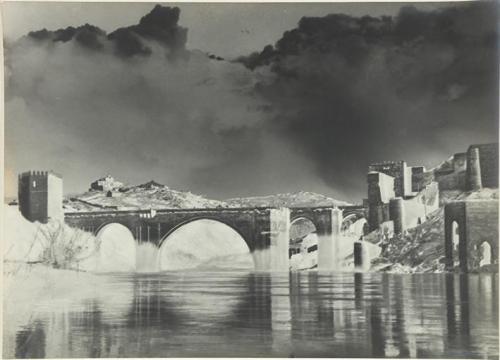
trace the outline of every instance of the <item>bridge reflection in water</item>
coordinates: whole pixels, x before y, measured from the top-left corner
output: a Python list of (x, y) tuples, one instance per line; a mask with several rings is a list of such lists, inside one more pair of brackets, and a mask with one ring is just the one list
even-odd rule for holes
[(17, 331), (15, 353), (3, 356), (30, 357), (169, 357), (190, 356), (371, 357), (424, 357), (470, 358), (487, 357), (498, 358), (498, 316), (497, 275), (448, 275), (434, 274), (422, 275), (293, 273), (284, 275), (261, 273), (199, 273), (194, 272), (109, 276), (106, 295), (79, 300), (73, 305), (62, 309), (51, 303), (42, 304), (29, 324)]

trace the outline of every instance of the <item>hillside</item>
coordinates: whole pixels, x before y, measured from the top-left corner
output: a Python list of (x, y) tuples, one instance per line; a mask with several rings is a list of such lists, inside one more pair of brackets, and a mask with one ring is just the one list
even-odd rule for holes
[(83, 194), (69, 198), (64, 203), (64, 211), (68, 212), (75, 211), (91, 211), (110, 210), (114, 209), (119, 210), (154, 209), (160, 209), (171, 208), (175, 209), (186, 208), (211, 208), (223, 206), (227, 206), (224, 202), (215, 200), (207, 199), (202, 196), (191, 193), (173, 190), (166, 186), (152, 181), (144, 184), (122, 188), (117, 191), (108, 192), (106, 191), (89, 191)]
[(349, 203), (331, 198), (321, 194), (310, 192), (301, 191), (294, 193), (288, 193), (265, 196), (261, 196), (240, 198), (235, 198), (224, 200), (231, 207), (264, 207), (268, 206), (273, 207), (298, 207), (321, 206), (333, 206), (350, 205)]
[[(380, 257), (373, 262), (372, 270), (379, 270), (402, 273), (439, 272), (444, 271), (444, 263), (441, 261), (444, 256), (444, 209), (441, 207), (429, 216), (428, 221), (409, 230), (404, 237), (394, 237), (389, 240), (384, 239), (380, 231), (375, 231), (365, 237), (367, 241), (378, 244), (382, 249)], [(445, 202), (456, 200), (487, 200), (498, 201), (499, 195), (498, 189), (491, 189), (485, 188), (479, 191), (462, 193), (456, 193), (454, 197), (449, 193)]]
[(165, 185), (152, 181), (141, 185), (117, 187), (109, 191), (92, 189), (80, 195), (71, 196), (64, 201), (64, 211), (68, 212), (75, 211), (129, 210), (140, 209), (161, 209), (170, 208), (174, 209), (189, 208), (241, 207), (295, 207), (345, 205), (349, 205), (349, 203), (331, 198), (317, 193), (307, 192), (288, 193), (265, 196), (234, 198), (223, 201), (208, 199), (202, 196), (187, 192), (174, 190)]

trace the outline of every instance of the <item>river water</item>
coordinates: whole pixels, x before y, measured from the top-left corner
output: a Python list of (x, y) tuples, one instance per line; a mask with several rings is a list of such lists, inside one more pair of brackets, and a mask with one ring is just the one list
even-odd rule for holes
[[(319, 274), (315, 272), (280, 274), (241, 272), (166, 272), (153, 274), (114, 274), (98, 275), (104, 283), (97, 284), (93, 295), (75, 296), (63, 306), (48, 295), (34, 301), (29, 319), (15, 326), (15, 335), (3, 341), (15, 342), (4, 347), (4, 357), (15, 357), (241, 357), (393, 357), (498, 358), (498, 275), (488, 274), (459, 275), (442, 274), (403, 275), (368, 273), (347, 273)], [(86, 283), (75, 286), (93, 286)]]

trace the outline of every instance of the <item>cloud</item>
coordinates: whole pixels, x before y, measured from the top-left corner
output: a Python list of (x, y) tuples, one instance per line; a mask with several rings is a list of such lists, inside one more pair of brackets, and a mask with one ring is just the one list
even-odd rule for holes
[(67, 192), (84, 190), (90, 181), (109, 172), (121, 179), (132, 183), (154, 179), (175, 188), (191, 190), (219, 198), (301, 190), (322, 192), (341, 199), (359, 201), (366, 191), (365, 174), (370, 161), (405, 159), (413, 164), (432, 165), (473, 143), (497, 140), (498, 98), (498, 16), (496, 3), (479, 2), (454, 5), (431, 13), (404, 6), (397, 17), (354, 17), (341, 14), (302, 18), (297, 28), (286, 32), (278, 42), (258, 52), (231, 62), (186, 48), (187, 30), (178, 24), (180, 14), (177, 8), (157, 6), (136, 24), (109, 33), (89, 24), (53, 31), (36, 31), (8, 46), (6, 52), (6, 165), (13, 173), (35, 167), (53, 169), (64, 173)]
[[(173, 187), (189, 188), (198, 180), (193, 178), (200, 169), (215, 169), (231, 177), (235, 167), (242, 167), (245, 158), (252, 158), (253, 168), (259, 168), (259, 158), (251, 154), (259, 154), (260, 123), (265, 120), (260, 109), (266, 104), (253, 95), (256, 80), (254, 74), (241, 65), (213, 59), (198, 51), (189, 51), (188, 56), (171, 57), (186, 51), (184, 47), (186, 31), (176, 25), (179, 13), (176, 9), (157, 7), (137, 24), (122, 31), (137, 37), (141, 47), (149, 49), (148, 53), (134, 50), (125, 54), (117, 38), (89, 25), (52, 32), (46, 31), (31, 33), (9, 47), (6, 52), (6, 105), (7, 165), (19, 171), (35, 167), (52, 168), (65, 174), (65, 183), (70, 191), (84, 190), (92, 179), (107, 172), (131, 182), (145, 181), (154, 178)], [(200, 185), (192, 191), (210, 192), (214, 196), (221, 195), (228, 189)], [(233, 163), (232, 167), (226, 170), (224, 163)], [(233, 195), (237, 184), (233, 184)]]
[(114, 31), (107, 35), (105, 31), (97, 27), (87, 24), (76, 28), (72, 26), (54, 31), (49, 31), (45, 29), (30, 32), (27, 36), (37, 41), (60, 42), (67, 42), (73, 40), (83, 47), (95, 50), (99, 50), (103, 48), (103, 43), (107, 41), (111, 42), (117, 54), (124, 57), (131, 57), (137, 55), (141, 55), (146, 56), (151, 54), (152, 50), (147, 41), (154, 41), (163, 46), (164, 50), (168, 50), (170, 56), (187, 55), (185, 47), (187, 39), (187, 29), (178, 25), (180, 10), (176, 7), (164, 7), (157, 4), (149, 13), (141, 18), (139, 24), (121, 28)]
[[(261, 52), (237, 59), (255, 72), (270, 72), (274, 77), (271, 81), (261, 82), (257, 88), (260, 94), (272, 104), (272, 110), (276, 115), (272, 124), (273, 130), (288, 134), (297, 147), (301, 148), (316, 165), (316, 171), (326, 183), (334, 184), (348, 192), (364, 187), (364, 174), (369, 163), (380, 160), (404, 160), (431, 165), (425, 158), (435, 160), (435, 153), (446, 158), (450, 152), (463, 151), (470, 143), (497, 141), (498, 101), (498, 4), (494, 2), (477, 2), (457, 5), (434, 11), (422, 11), (410, 6), (404, 6), (396, 17), (353, 17), (340, 14), (302, 18), (297, 28), (286, 32), (274, 46), (268, 45)], [(459, 142), (450, 134), (463, 133)]]

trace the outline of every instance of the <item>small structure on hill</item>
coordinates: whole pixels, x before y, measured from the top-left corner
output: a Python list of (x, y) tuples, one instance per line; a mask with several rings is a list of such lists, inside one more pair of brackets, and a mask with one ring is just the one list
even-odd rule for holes
[(108, 175), (103, 178), (97, 180), (91, 183), (89, 191), (103, 191), (107, 192), (112, 191), (116, 191), (123, 187), (125, 185), (124, 184), (116, 180), (115, 180), (112, 176)]

